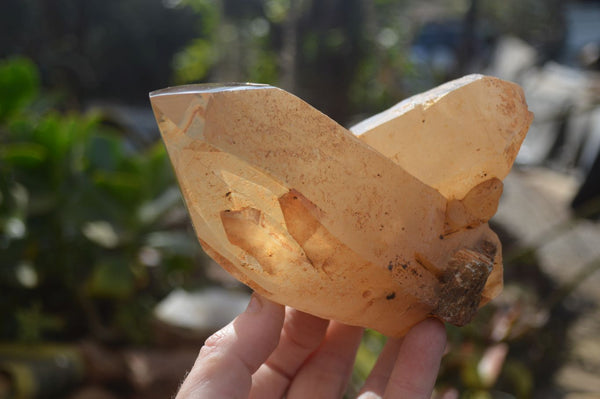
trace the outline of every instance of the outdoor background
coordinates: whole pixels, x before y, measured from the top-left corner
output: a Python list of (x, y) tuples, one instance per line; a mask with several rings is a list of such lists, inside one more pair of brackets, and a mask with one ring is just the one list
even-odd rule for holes
[[(481, 310), (475, 321), (462, 329), (448, 326), (449, 345), (438, 380), (436, 398), (551, 398), (588, 399), (600, 397), (600, 258), (599, 192), (600, 164), (600, 1), (534, 0), (460, 0), (438, 1), (395, 0), (2, 0), (0, 18), (0, 398), (42, 397), (79, 399), (170, 398), (206, 336), (244, 309), (250, 291), (229, 277), (203, 253), (194, 235), (148, 102), (148, 92), (173, 85), (203, 82), (267, 82), (292, 92), (346, 127), (386, 108), (411, 95), (471, 72), (492, 74), (521, 84), (536, 118), (511, 175), (507, 179), (499, 211), (492, 224), (504, 242), (506, 288), (502, 296)], [(385, 338), (369, 330), (360, 349), (347, 397), (354, 397), (382, 346)]]

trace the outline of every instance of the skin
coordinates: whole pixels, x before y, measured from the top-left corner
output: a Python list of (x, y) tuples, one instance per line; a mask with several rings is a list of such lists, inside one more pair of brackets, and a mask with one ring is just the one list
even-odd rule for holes
[[(342, 398), (350, 378), (355, 357), (363, 332), (362, 328), (322, 319), (272, 302), (254, 293), (246, 310), (228, 325), (207, 339), (197, 359), (178, 392), (176, 399), (224, 398), (288, 398)], [(446, 343), (446, 333), (442, 323), (434, 319), (427, 319), (414, 327), (403, 338), (388, 340), (358, 397), (360, 399), (391, 398), (416, 399), (430, 399)]]

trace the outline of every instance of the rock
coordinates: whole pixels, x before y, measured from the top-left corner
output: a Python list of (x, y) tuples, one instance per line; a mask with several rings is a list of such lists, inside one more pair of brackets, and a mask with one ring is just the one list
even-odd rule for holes
[[(502, 185), (500, 180), (508, 173), (531, 119), (521, 90), (514, 84), (474, 74), (412, 98), (352, 129), (358, 137), (298, 98), (279, 89), (263, 85), (195, 85), (152, 92), (151, 101), (165, 143), (200, 242), (207, 253), (235, 277), (269, 299), (327, 319), (372, 328), (391, 336), (401, 336), (413, 325), (431, 315), (459, 325), (466, 323), (478, 307), (498, 294), (502, 285), (500, 243), (486, 223), (495, 211)], [(464, 283), (466, 295), (456, 294)]]

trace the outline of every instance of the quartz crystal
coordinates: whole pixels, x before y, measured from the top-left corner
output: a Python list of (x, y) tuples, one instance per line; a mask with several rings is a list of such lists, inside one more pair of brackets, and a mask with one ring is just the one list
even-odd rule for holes
[(470, 75), (406, 100), (348, 130), (290, 93), (272, 86), (251, 84), (182, 86), (153, 92), (149, 97), (198, 238), (205, 251), (233, 276), (271, 300), (324, 318), (375, 329), (389, 336), (401, 336), (413, 325), (430, 315), (460, 326), (469, 322), (478, 308), (498, 294), (502, 287), (502, 266), (500, 242), (487, 223), (495, 212), (502, 190), (502, 179), (508, 174), (532, 118), (518, 85), (481, 75)]

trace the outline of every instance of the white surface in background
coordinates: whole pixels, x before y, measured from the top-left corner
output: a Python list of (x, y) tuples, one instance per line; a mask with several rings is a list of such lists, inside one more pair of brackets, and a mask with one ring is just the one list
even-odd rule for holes
[(164, 299), (159, 303), (155, 309), (155, 314), (158, 319), (163, 322), (175, 326), (201, 330), (216, 330), (226, 325), (239, 314), (244, 311), (250, 299), (250, 295), (244, 293), (234, 292), (218, 288), (211, 288), (198, 292), (187, 292), (181, 289), (177, 289), (173, 291)]

